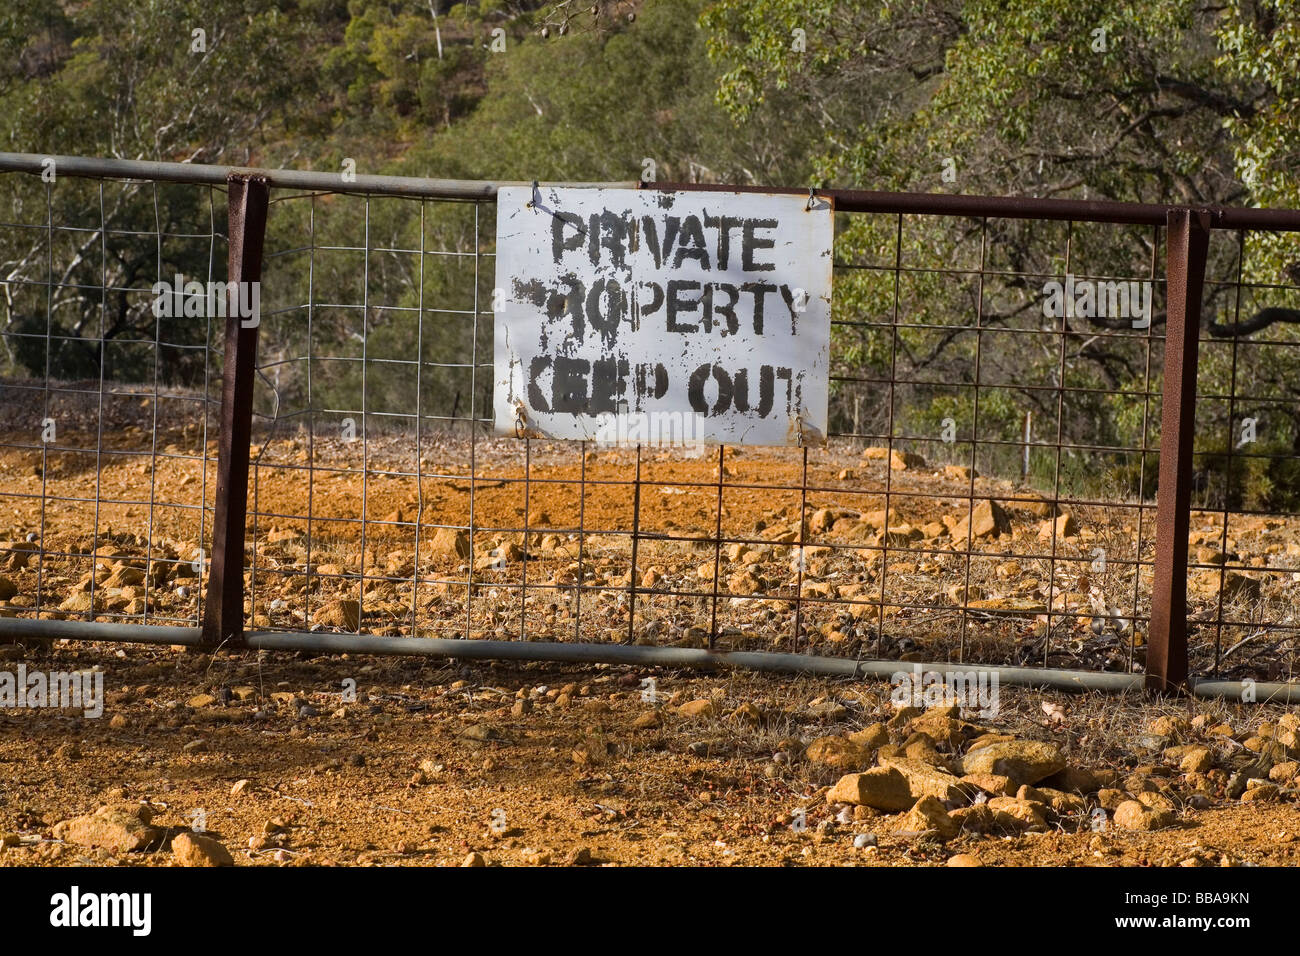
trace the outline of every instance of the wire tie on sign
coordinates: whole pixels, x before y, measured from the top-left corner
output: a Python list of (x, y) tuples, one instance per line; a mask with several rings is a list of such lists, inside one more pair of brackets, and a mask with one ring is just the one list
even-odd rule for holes
[(532, 180), (531, 199), (524, 205), (527, 208), (533, 209), (535, 213), (540, 203), (540, 192), (538, 180)]
[(813, 210), (816, 198), (816, 192), (815, 187), (809, 187), (809, 193), (805, 211), (809, 211)]

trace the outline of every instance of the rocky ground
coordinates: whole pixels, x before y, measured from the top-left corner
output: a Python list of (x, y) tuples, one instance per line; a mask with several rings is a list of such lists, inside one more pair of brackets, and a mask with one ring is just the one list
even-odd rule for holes
[(1293, 865), (1300, 856), (1300, 716), (1277, 706), (1050, 693), (1002, 686), (996, 716), (896, 706), (889, 684), (611, 667), (513, 666), (257, 653), (210, 656), (176, 650), (77, 644), (41, 652), (5, 647), (0, 670), (103, 668), (108, 704), (99, 720), (60, 710), (0, 711), (0, 865), (566, 865), (981, 865), (1172, 866)]
[[(809, 451), (806, 473), (797, 450), (727, 449), (725, 460), (646, 450), (637, 487), (635, 452), (533, 441), (528, 458), (516, 440), (455, 438), (372, 438), (365, 446), (295, 432), (255, 445), (248, 532), (247, 619), (256, 628), (331, 629), (398, 636), (487, 637), (705, 646), (713, 629), (718, 648), (1128, 671), (1143, 667), (1154, 547), (1154, 505), (1121, 498), (1106, 506), (1065, 499), (908, 452), (840, 443)], [(174, 623), (197, 621), (209, 535), (200, 519), (215, 487), (214, 445), (192, 424), (155, 438), (137, 425), (111, 435), (119, 449), (157, 449), (157, 455), (0, 448), (0, 615)], [(1300, 623), (1300, 517), (1192, 513), (1189, 639), (1195, 672), (1284, 681), (1294, 672)], [(93, 447), (97, 436), (66, 433), (66, 447)]]
[[(102, 670), (109, 697), (102, 719), (51, 710), (0, 711), (0, 864), (440, 864), (944, 864), (1210, 865), (1293, 862), (1299, 846), (1297, 715), (1272, 706), (1053, 694), (1002, 686), (997, 712), (898, 709), (888, 684), (596, 667), (574, 668), (242, 653), (208, 656), (168, 649), (37, 642), (0, 646), (0, 669)], [(837, 444), (807, 454), (791, 451), (728, 450), (695, 458), (661, 452), (634, 453), (539, 442), (484, 440), (374, 437), (365, 445), (290, 433), (265, 436), (254, 449), (245, 616), (253, 626), (383, 634), (706, 646), (716, 607), (716, 646), (894, 659), (1139, 670), (1144, 662), (1154, 516), (1152, 502), (1074, 503), (908, 452)], [(156, 431), (125, 416), (94, 452), (0, 446), (0, 617), (194, 624), (198, 620), (209, 537), (200, 518), (213, 499), (215, 449), (199, 424), (170, 423)], [(1193, 514), (1191, 596), (1193, 667), (1237, 678), (1289, 679), (1295, 666), (1300, 523), (1295, 517)], [(94, 448), (99, 435), (63, 430), (60, 447)]]

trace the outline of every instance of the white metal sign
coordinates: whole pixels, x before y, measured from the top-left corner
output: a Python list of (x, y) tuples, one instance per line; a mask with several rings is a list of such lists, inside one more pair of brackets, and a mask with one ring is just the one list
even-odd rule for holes
[(790, 445), (823, 443), (827, 428), (828, 371), (833, 224), (830, 203), (821, 198), (751, 193), (620, 189), (503, 187), (498, 192), (495, 312), (495, 420), (498, 433), (628, 444), (708, 443)]

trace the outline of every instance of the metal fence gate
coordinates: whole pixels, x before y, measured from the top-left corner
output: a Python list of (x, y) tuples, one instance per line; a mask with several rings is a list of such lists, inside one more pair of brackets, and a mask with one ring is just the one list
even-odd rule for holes
[[(1300, 579), (1300, 393), (1285, 374), (1300, 351), (1300, 283), (1268, 280), (1258, 262), (1300, 263), (1300, 212), (828, 190), (837, 214), (830, 440), (797, 450), (718, 446), (702, 454), (491, 436), (495, 184), (0, 154), (5, 311), (0, 372), (0, 638), (146, 641), (217, 648), (291, 648), (464, 657), (727, 665), (858, 675), (945, 661), (998, 670), (1005, 679), (1071, 686), (1138, 687), (1294, 699)], [(260, 319), (214, 313), (222, 254), (230, 282), (257, 283)], [(639, 184), (650, 189), (731, 190), (695, 184)]]

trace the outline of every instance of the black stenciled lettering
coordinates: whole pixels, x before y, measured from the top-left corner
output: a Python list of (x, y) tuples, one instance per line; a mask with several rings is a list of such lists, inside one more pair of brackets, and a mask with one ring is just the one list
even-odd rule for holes
[(626, 315), (627, 298), (617, 280), (601, 278), (594, 283), (586, 297), (586, 318), (591, 327), (600, 333), (602, 342), (606, 348), (612, 347), (617, 340), (618, 328)]
[[(566, 298), (558, 289), (548, 288), (541, 280), (531, 279), (526, 281), (515, 279), (513, 283), (513, 295), (516, 300), (527, 302), (536, 307), (544, 309), (548, 320), (555, 320), (562, 315), (566, 307)], [(576, 281), (576, 277), (569, 274), (571, 280)]]
[[(552, 250), (553, 260), (557, 265), (561, 262), (564, 252), (577, 250), (581, 247), (583, 242), (582, 219), (578, 214), (561, 212), (553, 214), (551, 222), (552, 236)], [(570, 226), (572, 231), (570, 235), (565, 235), (565, 226)]]
[(718, 216), (712, 216), (705, 212), (703, 220), (707, 228), (717, 230), (717, 240), (715, 261), (717, 271), (722, 272), (726, 270), (728, 266), (730, 251), (731, 230), (741, 226), (744, 220), (739, 217), (722, 215)]
[(684, 260), (690, 258), (698, 260), (705, 271), (709, 270), (710, 264), (702, 226), (699, 217), (690, 214), (681, 223), (681, 237), (673, 264), (674, 269), (680, 269)]
[(755, 262), (754, 255), (756, 250), (774, 248), (775, 238), (760, 238), (754, 234), (759, 230), (775, 230), (777, 226), (777, 219), (749, 219), (744, 221), (742, 233), (742, 267), (745, 272), (766, 271), (775, 271), (775, 264), (770, 262)]
[(758, 281), (745, 282), (741, 287), (742, 291), (752, 293), (754, 297), (753, 316), (754, 331), (757, 336), (763, 334), (764, 326), (764, 298), (768, 293), (778, 291), (774, 284)]
[[(715, 417), (723, 414), (731, 407), (734, 385), (730, 375), (719, 365), (706, 363), (699, 366), (692, 374), (688, 382), (688, 399), (693, 410), (698, 414)], [(704, 387), (710, 376), (717, 382), (718, 395), (711, 409), (704, 393)]]
[(670, 280), (667, 289), (667, 331), (672, 332), (679, 332), (684, 333), (697, 331), (699, 326), (692, 324), (678, 324), (677, 317), (679, 312), (695, 312), (699, 307), (700, 299), (687, 300), (680, 297), (681, 292), (687, 290), (699, 290), (701, 286), (700, 282), (693, 280)]
[[(775, 379), (774, 370), (771, 365), (762, 365), (759, 370), (759, 402), (755, 411), (758, 417), (765, 418), (771, 412), (774, 401), (774, 385)], [(749, 380), (748, 369), (743, 369), (736, 372), (734, 379), (734, 389), (733, 404), (737, 411), (746, 412), (750, 410), (749, 397)]]
[(607, 209), (598, 214), (593, 213), (590, 218), (589, 230), (588, 253), (592, 265), (599, 265), (602, 248), (609, 252), (611, 265), (621, 269), (626, 267), (626, 254), (629, 230), (629, 224), (627, 220)]
[[(739, 299), (739, 291), (736, 286), (730, 283), (718, 283), (711, 299), (711, 306), (713, 312), (725, 318), (727, 324), (722, 335), (737, 334), (739, 327), (739, 321), (734, 308)], [(719, 302), (717, 293), (725, 293), (727, 300), (724, 304)]]
[(551, 361), (550, 357), (546, 355), (538, 355), (531, 360), (529, 371), (529, 378), (527, 387), (528, 403), (531, 408), (540, 412), (547, 413), (551, 410), (538, 381), (542, 374), (550, 367)]
[(651, 282), (642, 282), (640, 288), (650, 291), (650, 302), (640, 303), (640, 316), (646, 317), (658, 311), (663, 305), (665, 296), (663, 287), (657, 283)]
[[(561, 311), (567, 311), (571, 321), (573, 338), (577, 343), (581, 343), (585, 337), (584, 301), (586, 294), (585, 284), (573, 272), (560, 277), (560, 282), (568, 286), (568, 292), (563, 294)], [(548, 304), (548, 316), (551, 316), (554, 299)], [(557, 317), (561, 313), (557, 312), (553, 317)]]
[(793, 292), (788, 285), (782, 284), (780, 287), (782, 297), (789, 311), (791, 326), (791, 334), (797, 334), (798, 310)]
[(662, 258), (657, 224), (653, 217), (646, 215), (641, 218), (642, 231), (647, 246), (654, 261), (655, 269), (662, 268)]
[(517, 278), (512, 281), (513, 298), (524, 301), (540, 308), (546, 303), (549, 291), (543, 282), (537, 279), (522, 280)]
[(648, 396), (654, 400), (662, 399), (668, 390), (668, 373), (662, 363), (641, 363), (636, 368), (636, 410), (640, 411), (644, 406), (643, 399)]
[(626, 357), (618, 356), (609, 356), (595, 361), (592, 365), (591, 388), (591, 398), (586, 412), (591, 415), (617, 411), (619, 401), (626, 391), (629, 363)]
[(556, 357), (553, 364), (554, 372), (552, 390), (552, 410), (556, 413), (580, 414), (587, 410), (588, 402), (588, 379), (591, 369), (591, 364), (588, 360), (565, 357)]
[(668, 262), (680, 228), (680, 217), (674, 216), (665, 217), (664, 233), (662, 247), (662, 256), (657, 262), (657, 267), (661, 267), (664, 263)]

